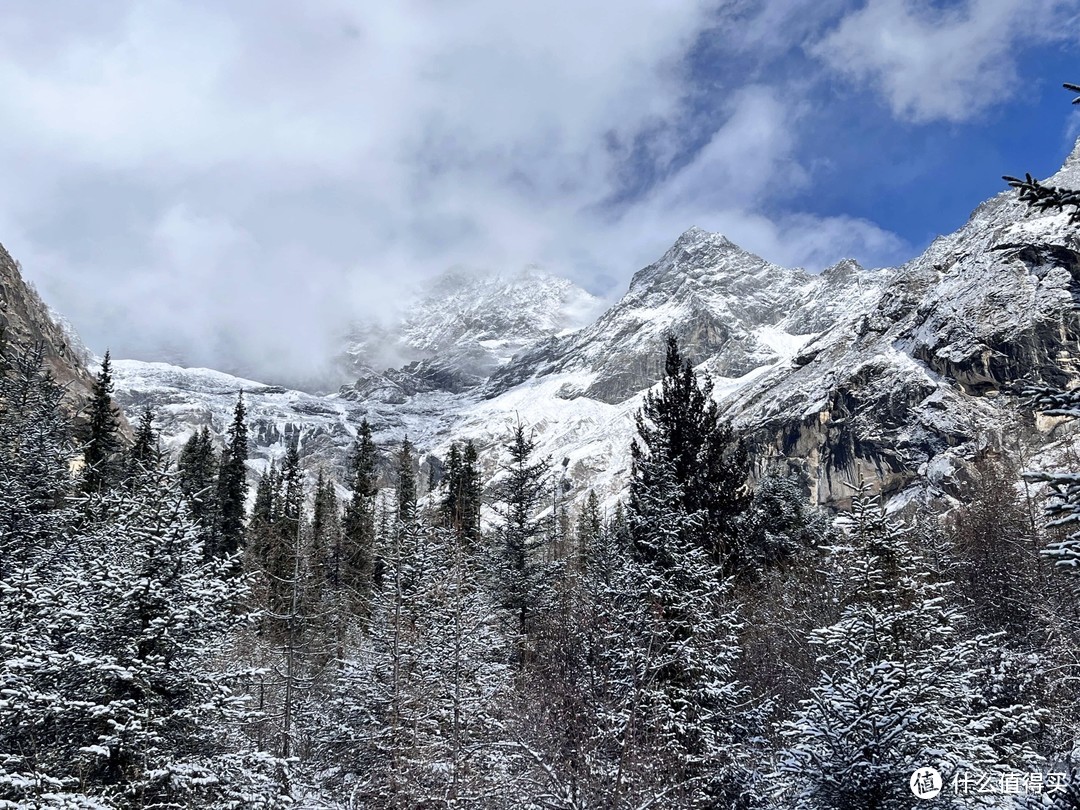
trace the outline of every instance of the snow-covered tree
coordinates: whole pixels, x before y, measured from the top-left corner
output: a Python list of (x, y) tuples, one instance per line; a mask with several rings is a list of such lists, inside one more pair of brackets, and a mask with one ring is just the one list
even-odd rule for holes
[(500, 633), (495, 607), (482, 584), (482, 570), (453, 532), (443, 529), (423, 531), (415, 524), (401, 524), (384, 554), (384, 586), (375, 592), (367, 634), (356, 639), (327, 698), (328, 710), (315, 717), (313, 769), (324, 791), (351, 796), (365, 808), (410, 808), (420, 806), (455, 808), (506, 807), (507, 761), (512, 757), (501, 743), (504, 705), (510, 685), (507, 643)]
[(216, 485), (218, 469), (218, 460), (208, 428), (204, 425), (200, 430), (193, 432), (182, 448), (177, 464), (180, 485), (191, 517), (198, 524), (204, 547), (204, 554), (210, 556), (214, 545), (213, 538), (217, 521), (218, 506)]
[(474, 444), (469, 440), (462, 449), (457, 442), (452, 444), (448, 455), (444, 478), (441, 483), (446, 489), (440, 505), (441, 519), (444, 525), (452, 529), (474, 546), (480, 542), (480, 522), (481, 490), (477, 451)]
[(154, 416), (153, 411), (149, 406), (145, 406), (141, 414), (135, 433), (133, 442), (127, 453), (127, 463), (126, 478), (132, 479), (147, 471), (151, 471), (157, 466), (161, 459), (161, 451), (159, 445), (157, 433), (153, 426)]
[(770, 470), (757, 482), (743, 526), (743, 545), (748, 574), (758, 576), (767, 569), (781, 564), (789, 560), (802, 549), (817, 547), (825, 541), (830, 529), (826, 516), (811, 504), (800, 481), (793, 474)]
[(684, 524), (680, 531), (690, 534), (723, 574), (738, 573), (744, 563), (739, 524), (749, 505), (747, 486), (749, 463), (746, 449), (729, 424), (720, 418), (717, 404), (712, 397), (713, 381), (706, 375), (701, 383), (690, 362), (682, 357), (676, 339), (668, 336), (664, 372), (659, 392), (648, 391), (637, 417), (638, 438), (631, 444), (632, 468), (629, 505), (631, 513), (639, 509), (639, 501), (657, 485), (652, 479), (654, 469), (664, 469), (678, 485), (679, 506), (684, 513), (698, 515), (693, 523)]
[(11, 554), (0, 577), (0, 805), (16, 807), (92, 807), (96, 808), (280, 806), (284, 800), (273, 777), (274, 764), (239, 745), (222, 745), (230, 729), (245, 711), (215, 671), (214, 660), (227, 631), (240, 619), (244, 580), (226, 578), (232, 560), (205, 562), (197, 529), (188, 517), (178, 483), (159, 471), (141, 476), (129, 487), (92, 494), (71, 507), (56, 498), (70, 488), (58, 391), (45, 374), (22, 379), (38, 392), (13, 402), (20, 374), (5, 374), (0, 395), (0, 431), (35, 408), (46, 431), (23, 443), (0, 445), (0, 472), (12, 475), (0, 493), (0, 514), (29, 518), (4, 523), (0, 543)]
[(249, 454), (246, 411), (242, 391), (238, 396), (222, 453), (218, 470), (216, 527), (208, 554), (212, 556), (225, 557), (236, 554), (244, 545), (244, 523), (248, 490), (246, 462)]
[(738, 619), (730, 595), (730, 583), (718, 579), (715, 557), (699, 543), (697, 528), (703, 518), (700, 512), (687, 513), (675, 469), (662, 452), (638, 462), (649, 465), (649, 488), (639, 488), (627, 522), (633, 544), (618, 581), (622, 611), (616, 616), (626, 643), (612, 646), (610, 672), (620, 690), (633, 698), (622, 710), (625, 727), (618, 734), (637, 756), (637, 776), (644, 784), (631, 792), (640, 794), (646, 784), (688, 807), (750, 807), (751, 791), (744, 761), (751, 717), (745, 688), (737, 682), (733, 668), (738, 655)]
[(545, 482), (549, 467), (549, 459), (534, 459), (535, 443), (519, 423), (507, 448), (508, 458), (502, 468), (504, 476), (498, 485), (497, 501), (500, 520), (495, 532), (498, 549), (499, 589), (501, 606), (509, 613), (513, 630), (519, 637), (518, 664), (524, 666), (526, 659), (526, 637), (537, 613), (541, 611), (544, 591), (543, 586), (549, 572), (540, 550), (544, 537), (543, 526), (537, 518), (545, 491)]
[[(840, 621), (813, 633), (810, 642), (820, 648), (821, 679), (782, 731), (789, 744), (779, 757), (777, 772), (786, 786), (782, 806), (810, 810), (886, 810), (918, 806), (908, 782), (916, 767), (935, 767), (947, 782), (964, 773), (978, 774), (1006, 762), (1017, 768), (1037, 759), (1021, 740), (1038, 725), (1040, 713), (1024, 705), (988, 705), (979, 683), (986, 673), (980, 667), (980, 642), (989, 643), (994, 639), (958, 639), (961, 614), (947, 602), (947, 584), (931, 582), (909, 537), (861, 485), (854, 498), (849, 547), (836, 548), (841, 575), (848, 588)], [(968, 807), (980, 797), (948, 792), (939, 801), (952, 801), (956, 807)]]
[(331, 580), (335, 587), (343, 589), (351, 595), (358, 611), (363, 612), (370, 597), (374, 581), (377, 533), (376, 528), (376, 501), (379, 492), (377, 476), (377, 450), (369, 423), (365, 419), (359, 427), (351, 458), (351, 473), (349, 485), (353, 492), (345, 505), (340, 542), (332, 549), (330, 563)]
[(83, 448), (84, 463), (83, 486), (87, 492), (95, 492), (114, 485), (121, 476), (120, 452), (124, 443), (120, 431), (120, 414), (112, 399), (113, 390), (111, 359), (110, 352), (106, 351), (92, 388), (87, 421), (87, 438)]

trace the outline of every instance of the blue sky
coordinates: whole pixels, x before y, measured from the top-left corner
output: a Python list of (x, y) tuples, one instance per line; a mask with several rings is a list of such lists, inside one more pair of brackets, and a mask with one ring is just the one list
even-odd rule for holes
[(612, 299), (690, 225), (714, 230), (778, 263), (819, 269), (849, 255), (872, 267), (897, 263), (916, 255), (935, 235), (958, 228), (975, 205), (1003, 188), (1001, 173), (1049, 174), (1061, 163), (1080, 127), (1061, 81), (1080, 81), (1080, 0), (485, 0), (404, 0), (386, 5), (357, 0), (151, 0), (90, 4), (77, 0), (30, 0), (8, 4), (0, 37), (0, 162), (0, 238), (50, 302), (73, 322), (94, 350), (147, 359), (165, 357), (268, 377), (310, 371), (332, 357), (349, 322), (384, 316), (415, 286), (452, 265), (509, 271), (535, 263)]

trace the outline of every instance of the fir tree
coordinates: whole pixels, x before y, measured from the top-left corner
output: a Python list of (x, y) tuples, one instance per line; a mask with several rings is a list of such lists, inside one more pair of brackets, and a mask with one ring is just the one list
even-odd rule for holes
[(526, 434), (524, 426), (519, 423), (507, 448), (509, 459), (502, 467), (505, 475), (498, 488), (501, 523), (497, 530), (500, 546), (500, 588), (502, 605), (511, 614), (520, 643), (524, 643), (533, 615), (540, 609), (545, 568), (539, 550), (544, 535), (542, 524), (535, 518), (544, 496), (545, 482), (550, 466), (549, 459), (534, 460), (535, 441)]
[(110, 352), (106, 351), (92, 388), (87, 427), (88, 437), (83, 449), (85, 467), (84, 471), (83, 486), (86, 492), (97, 492), (112, 486), (119, 479), (118, 455), (122, 446), (119, 412), (112, 400), (113, 388), (111, 358)]
[(395, 489), (396, 487), (396, 516), (400, 527), (411, 527), (416, 525), (419, 520), (417, 493), (416, 460), (413, 446), (406, 435), (397, 456)]
[(270, 482), (278, 488), (271, 500), (272, 511), (270, 525), (264, 555), (264, 565), (268, 600), (267, 607), (275, 622), (290, 613), (293, 589), (298, 568), (299, 538), (302, 524), (304, 497), (304, 474), (299, 462), (298, 440), (295, 435), (289, 443), (278, 480)]
[(12, 566), (26, 564), (46, 551), (63, 528), (66, 517), (61, 508), (72, 493), (72, 481), (69, 467), (74, 451), (71, 444), (71, 425), (61, 408), (64, 391), (43, 364), (44, 351), (40, 344), (26, 350), (5, 347), (0, 354), (0, 580), (6, 580)]
[(579, 566), (584, 570), (588, 570), (592, 564), (592, 558), (604, 534), (603, 516), (600, 511), (599, 501), (594, 490), (590, 489), (585, 504), (579, 512), (575, 530), (575, 537), (577, 546)]
[[(279, 807), (284, 801), (272, 777), (272, 765), (231, 738), (228, 748), (223, 742), (246, 712), (211, 667), (225, 635), (242, 617), (235, 607), (244, 590), (243, 580), (225, 581), (225, 569), (218, 561), (204, 562), (195, 527), (187, 521), (176, 482), (154, 470), (121, 493), (99, 493), (75, 507), (52, 501), (34, 533), (35, 551), (4, 575), (0, 592), (0, 681), (5, 687), (0, 706), (0, 804), (22, 807), (236, 807)], [(43, 453), (34, 465), (22, 465), (22, 473), (53, 468), (33, 489), (68, 476), (63, 442), (35, 442), (19, 445), (0, 444), (0, 462), (10, 452)], [(0, 489), (0, 515), (17, 514), (26, 499), (6, 486)], [(0, 431), (19, 411), (0, 402)], [(44, 425), (60, 426), (63, 418), (40, 411)], [(0, 530), (0, 548), (11, 539), (7, 525)], [(40, 402), (51, 396), (45, 386)]]
[(242, 391), (238, 396), (219, 467), (217, 491), (218, 511), (217, 529), (212, 543), (208, 548), (208, 555), (226, 557), (234, 555), (240, 550), (244, 542), (245, 503), (248, 490), (246, 462), (248, 458), (248, 437), (245, 408)]
[(128, 453), (128, 478), (132, 479), (141, 472), (150, 471), (159, 463), (161, 455), (158, 440), (158, 436), (153, 426), (154, 415), (152, 410), (148, 404), (142, 411), (135, 434), (133, 443)]
[(217, 492), (218, 460), (208, 428), (204, 426), (199, 430), (194, 432), (182, 448), (178, 462), (179, 483), (190, 512), (199, 527), (204, 546), (204, 551), (209, 557), (218, 516)]
[(641, 789), (672, 791), (688, 807), (749, 807), (750, 793), (745, 744), (752, 718), (747, 710), (745, 688), (737, 682), (733, 669), (739, 654), (737, 631), (740, 626), (729, 597), (730, 584), (717, 581), (714, 557), (698, 543), (697, 523), (704, 520), (700, 512), (687, 514), (674, 464), (660, 461), (661, 454), (651, 459), (650, 488), (639, 490), (637, 503), (629, 519), (629, 531), (634, 540), (632, 553), (625, 556), (616, 579), (618, 614), (626, 642), (610, 651), (616, 681), (632, 686), (636, 697), (623, 710), (635, 731), (634, 750), (652, 764), (636, 777), (643, 780)]
[(480, 541), (480, 511), (482, 490), (477, 452), (474, 444), (469, 440), (462, 450), (457, 443), (451, 444), (444, 479), (446, 490), (440, 507), (442, 524), (453, 530), (460, 539), (475, 548)]
[(332, 549), (330, 564), (330, 580), (333, 585), (351, 592), (360, 605), (370, 597), (373, 582), (376, 540), (375, 502), (378, 495), (377, 466), (377, 452), (369, 423), (365, 419), (360, 425), (352, 453), (351, 476), (350, 484), (352, 493), (345, 506), (339, 543)]
[(316, 482), (311, 531), (310, 570), (317, 582), (334, 584), (331, 557), (334, 550), (341, 547), (341, 525), (338, 500), (334, 484), (320, 469)]
[(811, 504), (802, 486), (795, 477), (770, 470), (758, 481), (743, 527), (745, 561), (748, 573), (756, 575), (788, 561), (802, 549), (817, 547), (824, 544), (830, 533), (829, 522), (825, 515)]
[[(720, 419), (717, 405), (712, 396), (712, 380), (708, 377), (700, 384), (689, 361), (682, 358), (675, 337), (668, 336), (664, 375), (659, 393), (649, 391), (637, 416), (638, 439), (632, 445), (632, 471), (629, 506), (638, 526), (649, 521), (643, 506), (659, 475), (672, 474), (680, 492), (679, 508), (687, 515), (697, 515), (692, 524), (686, 523), (682, 531), (691, 532), (693, 542), (703, 549), (722, 574), (738, 573), (744, 562), (745, 553), (739, 543), (739, 521), (750, 505), (746, 489), (749, 467), (747, 451), (729, 424)], [(638, 554), (648, 554), (648, 550), (635, 538)]]
[[(1007, 762), (1016, 767), (1036, 759), (1021, 740), (1039, 725), (1040, 713), (1029, 706), (987, 706), (979, 687), (979, 642), (959, 640), (956, 633), (962, 616), (946, 602), (944, 588), (929, 581), (907, 534), (872, 501), (866, 487), (860, 487), (853, 501), (852, 549), (841, 549), (842, 579), (852, 586), (839, 622), (814, 633), (810, 641), (821, 648), (823, 671), (819, 682), (785, 730), (791, 746), (781, 755), (778, 772), (788, 778), (790, 789), (784, 806), (817, 810), (840, 807), (855, 810), (887, 810), (914, 806), (908, 778), (917, 767), (934, 766), (947, 782), (963, 772), (978, 773)], [(956, 806), (967, 806), (967, 797), (955, 796)]]

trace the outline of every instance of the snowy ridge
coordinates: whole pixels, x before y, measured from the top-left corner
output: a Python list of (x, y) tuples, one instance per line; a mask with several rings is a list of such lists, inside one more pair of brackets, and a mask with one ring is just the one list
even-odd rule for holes
[(493, 375), (492, 391), (501, 391), (534, 377), (563, 372), (583, 373), (581, 386), (565, 388), (565, 397), (583, 395), (609, 402), (619, 402), (655, 381), (660, 376), (661, 349), (666, 333), (675, 333), (689, 356), (699, 362), (709, 358), (716, 374), (738, 378), (753, 369), (777, 362), (782, 355), (776, 351), (778, 339), (785, 346), (830, 326), (839, 314), (876, 293), (882, 274), (863, 270), (848, 260), (818, 276), (774, 265), (742, 249), (723, 236), (693, 228), (684, 233), (659, 261), (636, 273), (625, 296), (593, 324), (577, 333), (539, 345)]

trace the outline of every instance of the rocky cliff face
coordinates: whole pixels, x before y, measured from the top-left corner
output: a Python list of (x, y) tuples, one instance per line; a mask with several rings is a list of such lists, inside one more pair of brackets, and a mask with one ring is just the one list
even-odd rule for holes
[[(946, 472), (984, 443), (1029, 440), (1046, 444), (1035, 432), (1035, 422), (1019, 391), (1033, 381), (1065, 385), (1077, 379), (1080, 333), (1076, 304), (1080, 289), (1080, 241), (1063, 214), (1033, 212), (1005, 192), (979, 207), (962, 230), (936, 240), (923, 255), (894, 272), (871, 306), (848, 312), (837, 324), (804, 347), (789, 367), (777, 368), (732, 396), (726, 404), (729, 413), (753, 434), (760, 459), (782, 456), (796, 459), (807, 471), (820, 501), (843, 504), (848, 494), (843, 483), (862, 476), (896, 493), (918, 478), (948, 494), (952, 484)], [(1080, 187), (1080, 157), (1076, 151), (1052, 183)]]
[(51, 311), (36, 292), (22, 277), (18, 264), (0, 244), (0, 332), (5, 342), (22, 347), (40, 344), (44, 349), (44, 361), (58, 381), (67, 386), (70, 403), (75, 411), (86, 401), (93, 381), (87, 369), (90, 354), (69, 325)]

